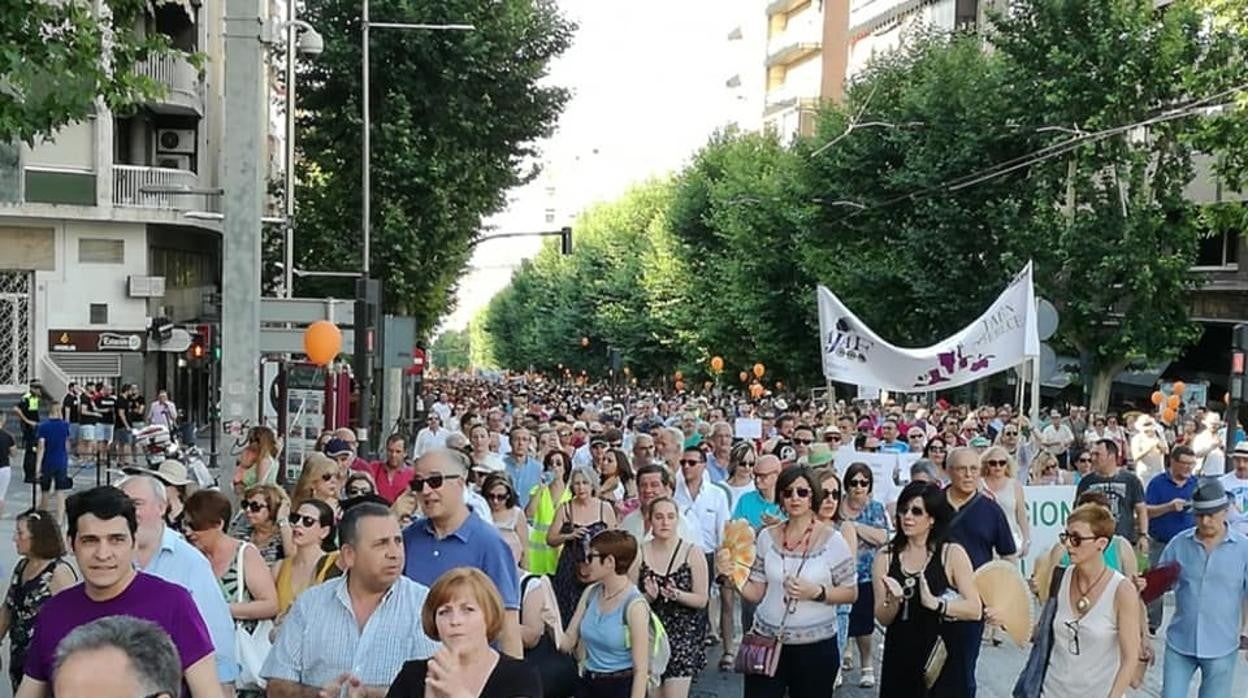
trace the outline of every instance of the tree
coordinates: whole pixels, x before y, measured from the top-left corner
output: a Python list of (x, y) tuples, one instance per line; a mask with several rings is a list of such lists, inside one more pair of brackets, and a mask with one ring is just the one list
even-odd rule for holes
[(471, 366), (471, 341), (469, 331), (465, 330), (447, 330), (438, 335), (433, 342), (430, 353), (432, 366), (440, 370), (468, 370)]
[[(383, 281), (386, 311), (415, 316), (419, 328), (432, 328), (453, 306), (454, 292), (484, 217), (501, 209), (507, 189), (524, 182), (533, 172), (526, 169), (536, 156), (534, 141), (550, 134), (569, 93), (542, 83), (549, 62), (569, 46), (573, 29), (550, 0), (502, 0), (490, 3), (461, 0), (379, 0), (371, 4), (372, 19), (401, 22), (472, 23), (473, 32), (374, 30), (372, 37), (372, 274)], [(303, 16), (325, 36), (325, 51), (300, 74), (300, 150), (296, 253), (298, 267), (318, 269), (356, 269), (360, 266), (361, 68), (359, 8), (357, 0), (310, 0)], [(350, 293), (342, 284), (311, 283), (300, 292)]]
[(113, 111), (123, 111), (164, 92), (164, 86), (135, 73), (134, 67), (149, 57), (173, 53), (185, 55), (170, 48), (166, 36), (141, 30), (150, 3), (146, 0), (110, 0), (98, 17), (93, 3), (34, 0), (0, 0), (0, 143), (23, 141), (33, 146), (37, 139), (51, 137), (62, 127), (95, 115), (97, 99)]

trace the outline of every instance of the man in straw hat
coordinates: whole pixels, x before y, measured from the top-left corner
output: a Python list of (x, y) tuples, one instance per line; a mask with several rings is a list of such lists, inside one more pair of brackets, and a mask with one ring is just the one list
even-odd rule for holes
[(1229, 501), (1221, 482), (1206, 479), (1197, 488), (1191, 501), (1196, 527), (1177, 534), (1159, 557), (1162, 564), (1178, 562), (1180, 569), (1175, 591), (1176, 595), (1175, 614), (1166, 632), (1163, 672), (1163, 698), (1187, 697), (1193, 676), (1198, 669), (1201, 673), (1200, 696), (1231, 696), (1239, 650), (1248, 650), (1248, 560), (1248, 539), (1227, 526)]
[(1231, 454), (1233, 469), (1222, 477), (1220, 481), (1225, 489), (1230, 505), (1228, 513), (1228, 525), (1242, 535), (1248, 536), (1248, 441), (1241, 440), (1235, 447)]

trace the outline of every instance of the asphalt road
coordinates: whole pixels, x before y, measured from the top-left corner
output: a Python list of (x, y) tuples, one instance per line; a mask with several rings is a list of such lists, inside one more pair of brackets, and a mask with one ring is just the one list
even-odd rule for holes
[[(1000, 647), (984, 646), (981, 653), (977, 675), (980, 696), (984, 698), (1008, 697), (1027, 656), (1027, 649), (1017, 647), (1008, 641)], [(0, 573), (6, 581), (12, 573), (17, 557), (12, 541), (15, 515), (30, 507), (33, 498), (30, 486), (22, 483), (19, 471), (15, 471), (0, 521)], [(692, 686), (691, 698), (740, 698), (742, 694), (742, 679), (739, 675), (718, 670), (719, 652), (717, 646), (708, 652), (708, 667)], [(877, 689), (858, 688), (859, 672), (851, 671), (846, 675), (844, 684), (836, 692), (837, 698), (864, 698), (877, 696)], [(1160, 698), (1161, 692), (1161, 669), (1159, 663), (1149, 669), (1144, 687), (1128, 695)], [(1231, 696), (1248, 696), (1248, 663), (1241, 655)], [(77, 488), (90, 487), (96, 483), (95, 473), (89, 470), (77, 474), (75, 481)], [(8, 680), (0, 681), (0, 698), (12, 698)], [(8, 668), (7, 639), (0, 650), (0, 657)], [(1159, 658), (1164, 652), (1161, 640), (1153, 642)], [(879, 674), (878, 660), (881, 637), (877, 635), (876, 674)], [(1195, 682), (1188, 695), (1195, 698), (1197, 694)], [(831, 681), (831, 672), (826, 668), (811, 668), (816, 671), (828, 671)]]

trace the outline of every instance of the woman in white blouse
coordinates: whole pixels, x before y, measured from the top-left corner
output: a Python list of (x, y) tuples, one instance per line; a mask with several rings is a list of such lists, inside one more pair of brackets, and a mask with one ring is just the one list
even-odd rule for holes
[[(836, 629), (836, 606), (854, 602), (857, 595), (855, 559), (843, 537), (830, 525), (819, 520), (816, 514), (823, 497), (819, 478), (810, 467), (789, 467), (779, 477), (776, 492), (788, 521), (763, 528), (757, 535), (755, 564), (740, 591), (744, 599), (757, 605), (752, 632), (769, 637), (779, 637), (783, 644), (774, 677), (755, 673), (744, 677), (744, 698), (788, 695), (805, 696), (832, 696), (834, 679), (824, 671), (811, 671), (811, 667), (831, 667), (834, 673), (840, 666)], [(733, 565), (730, 551), (721, 548), (716, 557), (718, 573), (730, 575)]]

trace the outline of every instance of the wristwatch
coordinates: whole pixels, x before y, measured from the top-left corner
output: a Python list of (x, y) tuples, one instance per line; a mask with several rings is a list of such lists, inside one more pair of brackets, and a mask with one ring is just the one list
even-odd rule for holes
[(827, 591), (826, 586), (820, 585), (819, 592), (814, 599), (814, 601), (822, 603), (826, 601), (827, 595)]

